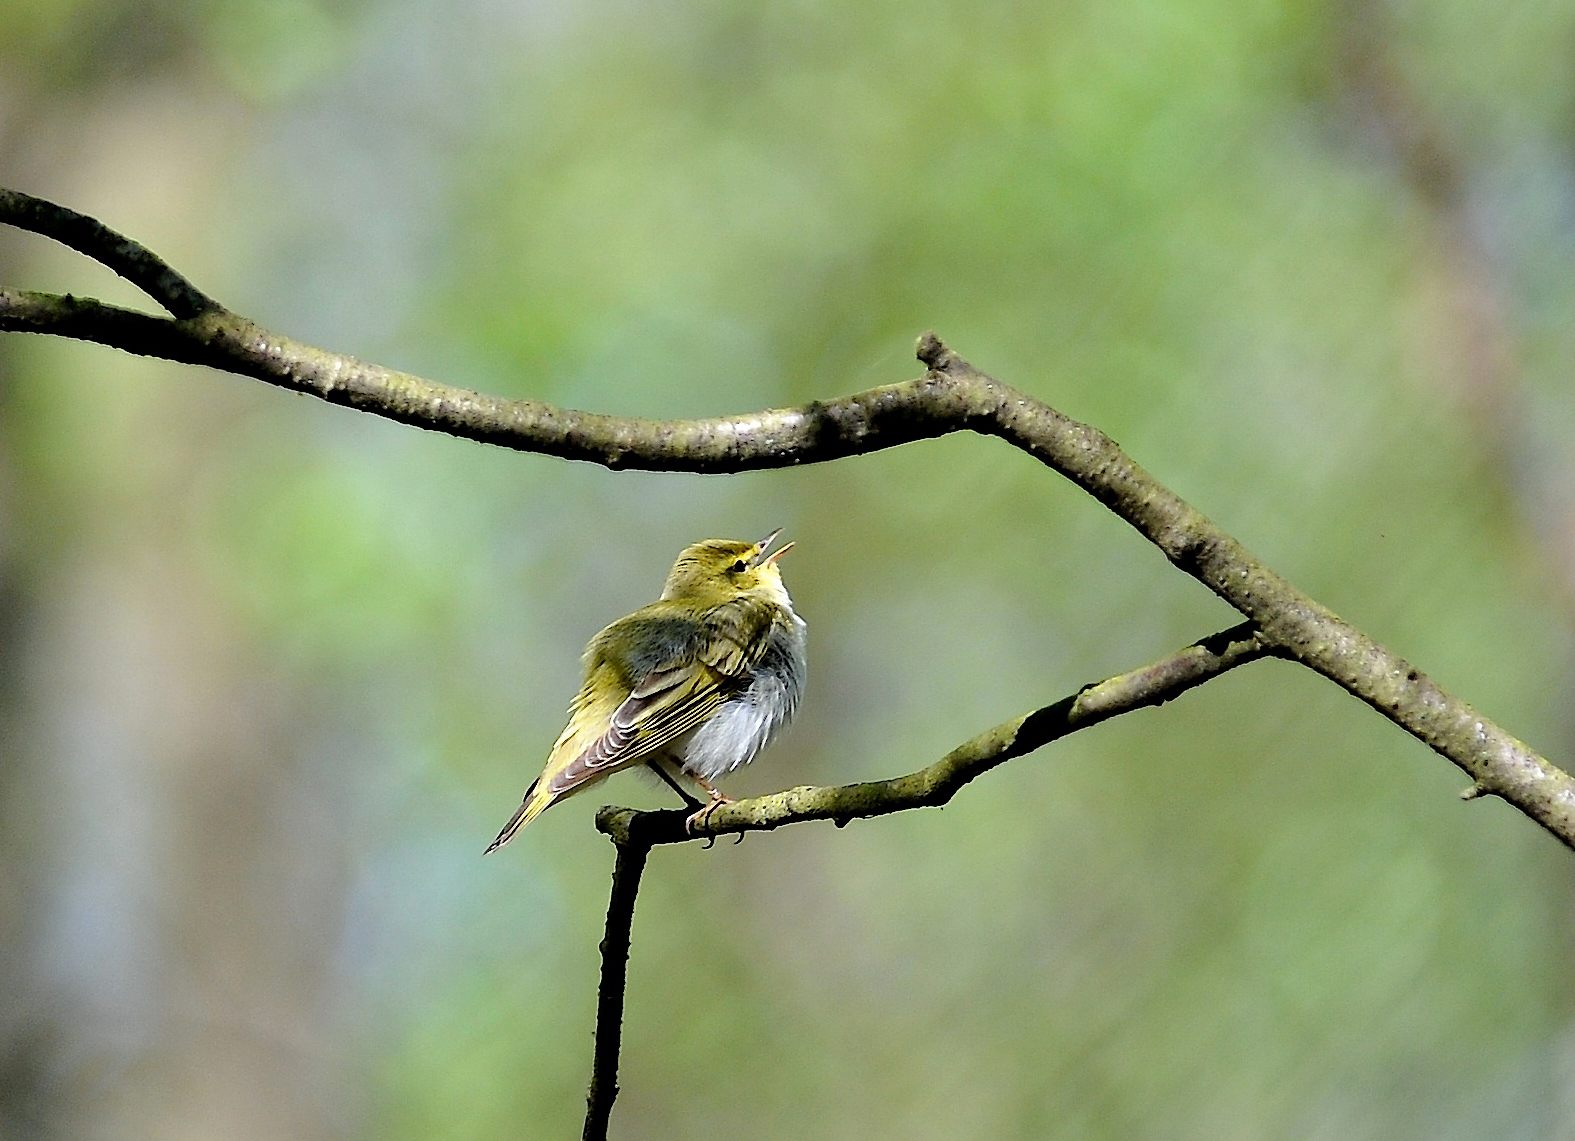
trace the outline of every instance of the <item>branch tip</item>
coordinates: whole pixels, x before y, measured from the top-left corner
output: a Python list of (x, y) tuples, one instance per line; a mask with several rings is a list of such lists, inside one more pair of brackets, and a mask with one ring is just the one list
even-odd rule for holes
[(948, 365), (959, 359), (956, 354), (947, 348), (934, 331), (927, 331), (918, 340), (916, 348), (916, 357), (933, 371), (944, 371)]

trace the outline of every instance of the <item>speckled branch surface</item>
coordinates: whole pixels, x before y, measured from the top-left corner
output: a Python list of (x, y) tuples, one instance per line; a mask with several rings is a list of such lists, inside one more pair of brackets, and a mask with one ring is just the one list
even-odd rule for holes
[[(827, 461), (963, 430), (1000, 437), (1073, 481), (1148, 538), (1173, 562), (1239, 610), (1279, 652), (1326, 676), (1459, 766), (1472, 778), (1472, 793), (1501, 796), (1575, 848), (1575, 783), (1570, 776), (1266, 567), (1239, 543), (1134, 463), (1106, 435), (979, 371), (927, 333), (917, 351), (929, 371), (915, 380), (804, 406), (702, 420), (662, 421), (608, 416), (482, 395), (306, 346), (223, 309), (143, 248), (82, 215), (9, 190), (0, 194), (0, 221), (57, 238), (104, 263), (151, 294), (172, 316), (154, 317), (85, 299), (0, 289), (0, 331), (51, 333), (244, 375), (414, 425), (484, 442), (619, 468), (725, 473)], [(713, 829), (741, 823), (734, 811), (712, 817)]]

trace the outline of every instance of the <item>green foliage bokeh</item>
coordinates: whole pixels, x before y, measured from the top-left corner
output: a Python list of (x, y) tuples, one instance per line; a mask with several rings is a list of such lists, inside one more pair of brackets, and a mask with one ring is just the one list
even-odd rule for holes
[[(1441, 228), (1353, 105), (1340, 60), (1351, 11), (1307, 3), (603, 3), (445, 18), (417, 4), (312, 5), (284, 33), (265, 5), (163, 10), (210, 81), (246, 106), (257, 141), (233, 154), (207, 209), (236, 226), (199, 285), (282, 332), (480, 389), (616, 413), (686, 417), (793, 403), (914, 376), (913, 338), (930, 327), (978, 366), (1092, 423), (1288, 577), (1552, 756), (1568, 745), (1568, 618), (1545, 539), (1449, 378), (1448, 318), (1437, 302)], [(1294, 666), (1268, 661), (1004, 767), (939, 811), (653, 855), (636, 920), (617, 1135), (901, 1138), (1542, 1137), (1568, 1122), (1568, 853), (1501, 804), (1461, 805), (1462, 776), (1359, 704)], [(1233, 623), (1231, 611), (1051, 472), (991, 440), (958, 436), (824, 467), (726, 478), (617, 473), (484, 449), (259, 390), (196, 456), (167, 541), (189, 545), (246, 644), (331, 706), (353, 808), (341, 986), (369, 1105), (360, 1132), (389, 1141), (573, 1135), (581, 1109), (611, 848), (590, 827), (597, 801), (665, 803), (665, 792), (629, 776), (555, 809), (496, 857), (479, 858), (556, 735), (588, 636), (655, 594), (673, 553), (705, 535), (752, 538), (780, 525), (799, 544), (783, 567), (812, 635), (812, 682), (801, 724), (729, 788), (736, 794), (891, 775), (924, 765), (975, 732)], [(1492, 248), (1531, 417), (1553, 451), (1571, 443), (1568, 75), (1575, 8), (1548, 4), (1516, 15), (1462, 1), (1383, 10), (1391, 63), (1454, 138)], [(51, 412), (62, 394), (90, 403), (114, 364), (81, 349), (40, 357), (18, 387), (20, 461), (56, 511), (109, 494), (142, 459), (124, 415), (85, 422)], [(223, 381), (174, 370), (161, 383), (182, 394)], [(18, 28), (53, 43), (52, 5)]]

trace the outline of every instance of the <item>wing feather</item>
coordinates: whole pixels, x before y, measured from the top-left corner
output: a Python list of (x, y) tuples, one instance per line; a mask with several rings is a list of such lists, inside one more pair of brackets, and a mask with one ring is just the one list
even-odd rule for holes
[[(611, 659), (598, 645), (616, 644), (614, 624), (593, 643), (591, 667), (587, 682), (571, 710), (570, 723), (555, 746), (546, 766), (545, 790), (554, 801), (621, 769), (651, 758), (711, 717), (725, 700), (747, 685), (750, 672), (763, 654), (768, 639), (754, 635), (753, 627), (762, 620), (744, 600), (733, 600), (713, 608), (691, 623), (687, 636), (669, 639), (673, 651), (663, 656), (644, 656), (638, 676), (630, 677), (624, 663)], [(611, 675), (600, 686), (591, 684), (596, 671), (609, 671), (629, 686), (628, 696), (613, 708), (592, 708), (591, 692), (608, 692)], [(596, 726), (606, 726), (599, 735), (592, 731)], [(668, 616), (668, 623), (682, 621)]]

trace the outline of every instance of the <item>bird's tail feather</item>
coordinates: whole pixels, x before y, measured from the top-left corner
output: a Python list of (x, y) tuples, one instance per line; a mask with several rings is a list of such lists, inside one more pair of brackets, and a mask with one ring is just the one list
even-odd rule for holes
[(491, 844), (487, 848), (484, 854), (491, 854), (506, 843), (550, 804), (552, 799), (549, 795), (536, 796), (541, 781), (537, 779), (527, 790), (520, 805)]

